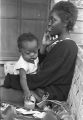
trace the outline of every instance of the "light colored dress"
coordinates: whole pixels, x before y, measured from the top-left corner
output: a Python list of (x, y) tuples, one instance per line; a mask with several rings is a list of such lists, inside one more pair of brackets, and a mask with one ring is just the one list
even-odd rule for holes
[(14, 74), (14, 75), (18, 75), (19, 73), (19, 69), (22, 68), (26, 71), (26, 74), (36, 74), (36, 72), (38, 68), (38, 63), (39, 61), (38, 56), (34, 61), (34, 63), (31, 63), (24, 60), (22, 56), (21, 55), (18, 61), (11, 62), (13, 61), (9, 62), (6, 62), (4, 66), (5, 75), (7, 75), (7, 73)]
[(38, 66), (38, 60), (39, 62), (38, 57), (34, 60), (34, 63), (31, 63), (24, 60), (22, 56), (20, 56), (19, 60), (17, 62), (14, 67), (14, 74), (19, 74), (19, 69), (22, 68), (26, 71), (26, 74), (35, 74), (37, 70)]

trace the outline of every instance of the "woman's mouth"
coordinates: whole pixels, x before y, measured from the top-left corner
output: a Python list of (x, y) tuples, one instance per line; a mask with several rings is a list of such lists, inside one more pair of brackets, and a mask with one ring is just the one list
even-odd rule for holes
[(51, 31), (51, 27), (48, 27), (47, 30), (49, 33)]

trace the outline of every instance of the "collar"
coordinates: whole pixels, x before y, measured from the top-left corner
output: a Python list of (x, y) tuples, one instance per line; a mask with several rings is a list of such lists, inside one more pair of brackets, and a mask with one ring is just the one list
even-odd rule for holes
[[(51, 52), (49, 51), (58, 43), (64, 41), (64, 40), (58, 40), (53, 43), (48, 47), (47, 48), (47, 52)], [(71, 39), (69, 38), (65, 38), (65, 40), (69, 40)]]

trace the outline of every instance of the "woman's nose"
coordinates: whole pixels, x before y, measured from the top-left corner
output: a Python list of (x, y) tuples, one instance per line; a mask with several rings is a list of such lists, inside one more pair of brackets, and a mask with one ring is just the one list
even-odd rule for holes
[(51, 26), (52, 26), (50, 22), (49, 21), (47, 28), (49, 32), (51, 30)]
[(49, 19), (48, 26), (51, 26), (52, 25), (52, 21), (50, 20)]

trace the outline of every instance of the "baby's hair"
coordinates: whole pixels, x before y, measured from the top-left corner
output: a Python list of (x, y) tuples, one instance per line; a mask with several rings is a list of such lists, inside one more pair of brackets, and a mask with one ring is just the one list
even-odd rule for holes
[(17, 41), (18, 47), (20, 50), (22, 47), (22, 42), (31, 41), (31, 43), (34, 39), (35, 40), (37, 41), (37, 45), (38, 45), (38, 39), (35, 35), (30, 32), (28, 33), (24, 33), (19, 36)]
[(73, 30), (73, 27), (76, 22), (77, 18), (78, 11), (76, 6), (72, 3), (68, 1), (61, 1), (57, 3), (53, 6), (53, 7), (50, 13), (51, 14), (55, 12), (57, 13), (63, 22), (67, 21), (67, 30), (69, 31)]

